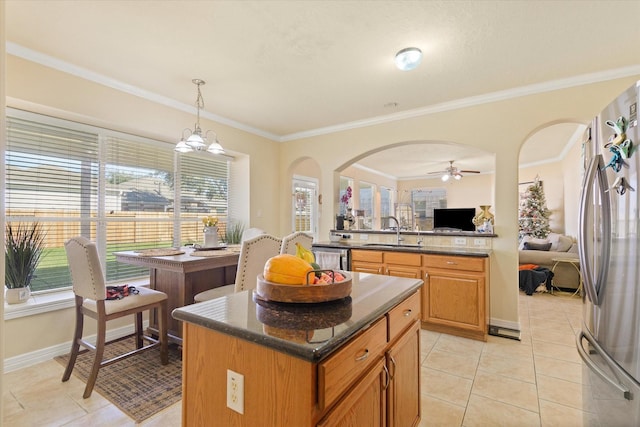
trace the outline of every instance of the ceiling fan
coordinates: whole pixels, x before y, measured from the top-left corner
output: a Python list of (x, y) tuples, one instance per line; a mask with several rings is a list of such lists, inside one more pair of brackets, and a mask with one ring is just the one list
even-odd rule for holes
[(442, 175), (441, 180), (445, 182), (452, 178), (459, 180), (463, 177), (463, 173), (480, 173), (480, 171), (472, 170), (462, 170), (454, 166), (453, 165), (454, 160), (451, 160), (448, 167), (443, 171), (430, 172), (426, 175)]

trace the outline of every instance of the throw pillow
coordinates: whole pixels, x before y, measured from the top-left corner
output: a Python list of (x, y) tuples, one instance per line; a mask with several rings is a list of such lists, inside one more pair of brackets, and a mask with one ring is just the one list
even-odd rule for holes
[(543, 243), (525, 242), (524, 245), (524, 250), (532, 250), (545, 251), (549, 251), (551, 247), (551, 242)]
[(559, 242), (561, 235), (556, 233), (551, 232), (547, 237), (547, 241), (551, 242), (551, 246), (550, 250), (553, 251), (558, 251), (559, 243)]
[(541, 239), (532, 237), (528, 235), (523, 237), (521, 241), (518, 249), (520, 250), (524, 250), (525, 249), (524, 245), (526, 244), (524, 243), (531, 242), (537, 244), (545, 244), (549, 242), (549, 240), (547, 239)]
[(565, 252), (569, 250), (573, 244), (573, 239), (567, 236), (560, 236), (557, 249), (556, 250), (560, 252)]

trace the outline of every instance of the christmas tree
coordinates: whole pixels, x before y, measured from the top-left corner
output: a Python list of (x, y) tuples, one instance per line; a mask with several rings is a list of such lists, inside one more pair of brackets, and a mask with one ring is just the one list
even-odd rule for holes
[(521, 238), (527, 235), (536, 238), (546, 238), (551, 231), (549, 224), (550, 211), (546, 206), (546, 201), (541, 181), (536, 180), (534, 184), (528, 187), (520, 202), (519, 217), (519, 237)]

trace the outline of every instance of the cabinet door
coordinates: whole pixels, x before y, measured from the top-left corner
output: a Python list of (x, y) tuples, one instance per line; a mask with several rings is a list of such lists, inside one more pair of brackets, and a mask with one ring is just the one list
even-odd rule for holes
[(468, 274), (445, 270), (427, 271), (425, 283), (425, 305), (423, 309), (424, 321), (432, 323), (474, 331), (482, 331), (486, 330), (485, 319), (485, 290), (484, 275)]
[(386, 353), (387, 364), (391, 379), (387, 394), (388, 404), (388, 427), (409, 427), (416, 426), (420, 420), (420, 350), (419, 346), (420, 336), (419, 322), (416, 321)]
[(319, 427), (360, 427), (364, 426), (379, 427), (384, 427), (386, 424), (386, 395), (385, 386), (389, 383), (388, 375), (385, 370), (384, 358), (380, 358), (370, 371), (362, 377), (362, 378), (353, 388), (317, 425)]

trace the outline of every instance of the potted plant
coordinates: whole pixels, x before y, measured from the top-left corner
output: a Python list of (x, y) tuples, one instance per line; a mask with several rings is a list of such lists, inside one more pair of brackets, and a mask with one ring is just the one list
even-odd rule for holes
[(244, 231), (244, 225), (240, 223), (231, 223), (227, 225), (225, 232), (225, 243), (228, 245), (235, 245), (240, 244), (242, 239), (242, 235)]
[(30, 285), (35, 275), (35, 271), (43, 255), (45, 234), (41, 226), (37, 221), (31, 224), (24, 224), (20, 223), (16, 226), (8, 223), (6, 227), (5, 246), (5, 285), (7, 289), (5, 295), (6, 301), (10, 304), (20, 303), (27, 301), (30, 296)]

